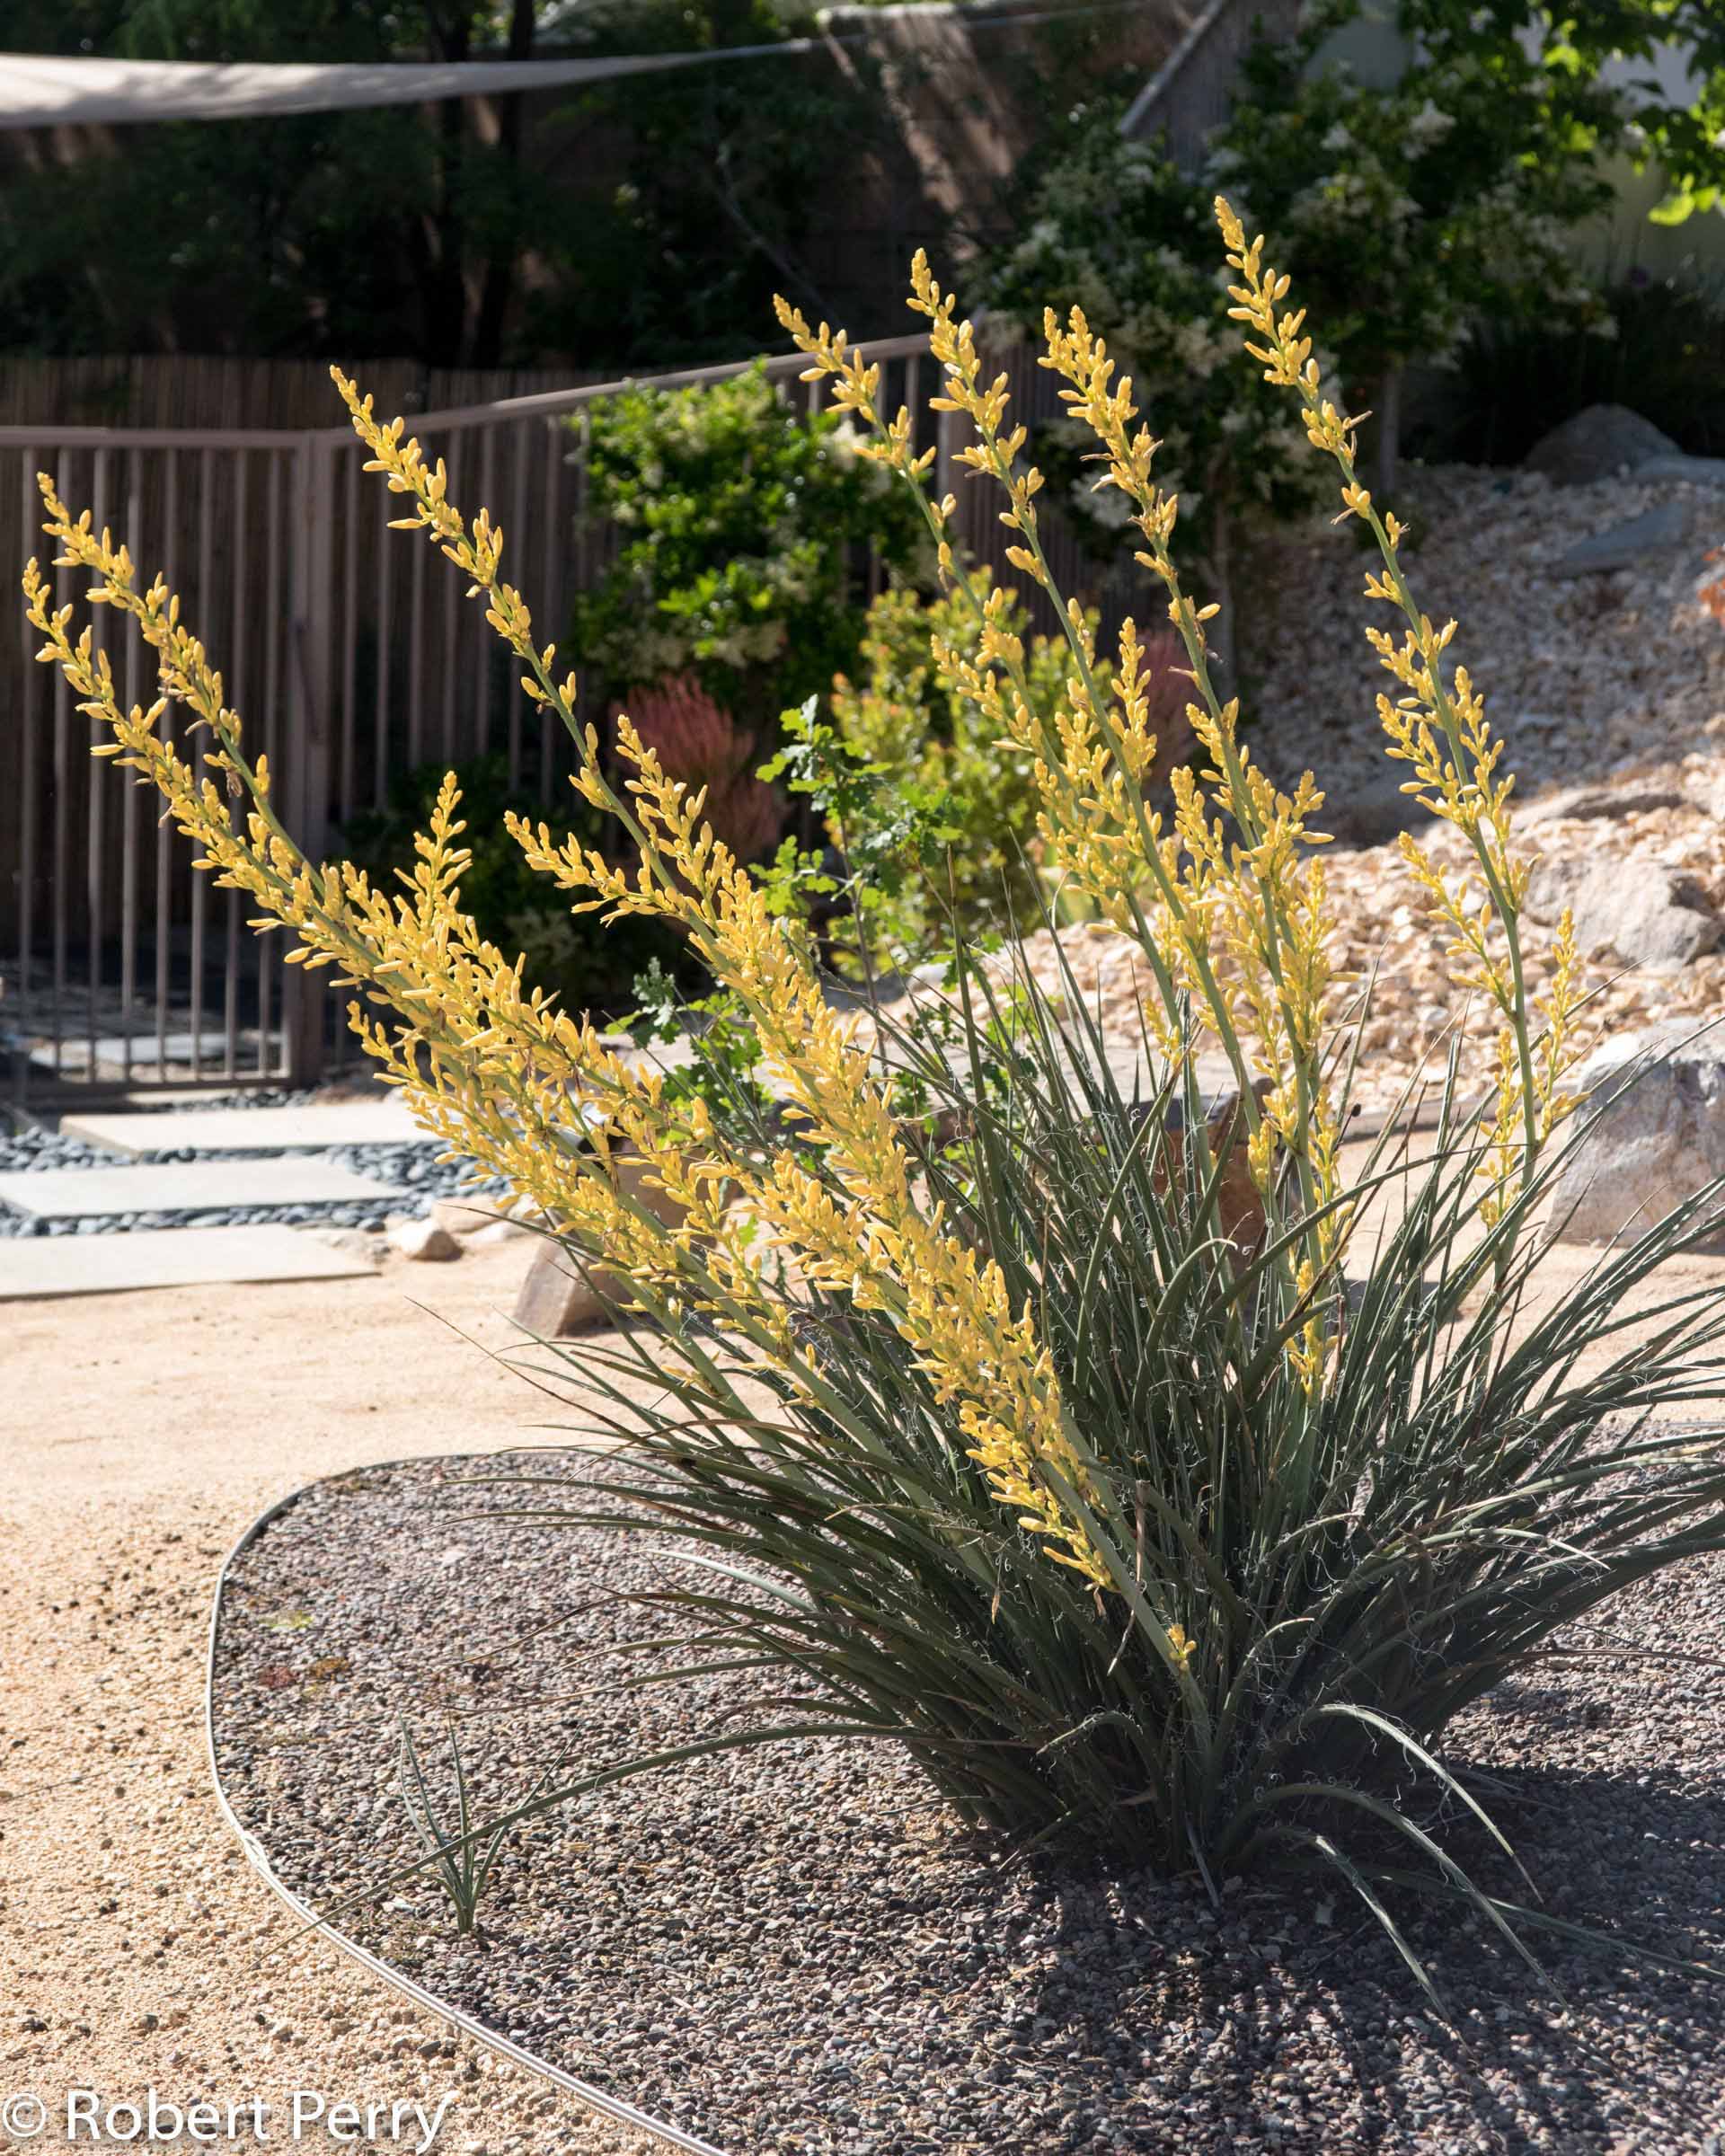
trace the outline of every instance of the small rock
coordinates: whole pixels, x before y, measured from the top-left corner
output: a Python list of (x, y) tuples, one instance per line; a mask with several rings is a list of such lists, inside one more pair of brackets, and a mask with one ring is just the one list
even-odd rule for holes
[(1650, 422), (1629, 408), (1619, 404), (1596, 404), (1582, 410), (1539, 439), (1526, 459), (1526, 468), (1544, 473), (1557, 485), (1584, 484), (1640, 469), (1655, 459), (1682, 456), (1677, 444)]
[(1587, 819), (1618, 819), (1630, 815), (1657, 812), (1692, 806), (1690, 797), (1678, 788), (1626, 781), (1620, 783), (1570, 788), (1547, 793), (1526, 804), (1522, 813), (1529, 822), (1555, 818)]
[[(512, 1313), (515, 1325), (539, 1339), (564, 1338), (593, 1324), (608, 1322), (611, 1315), (596, 1286), (578, 1270), (574, 1259), (554, 1240), (542, 1240), (535, 1250)], [(591, 1276), (611, 1292), (623, 1292), (606, 1275)]]
[(1579, 543), (1561, 558), (1550, 573), (1562, 578), (1640, 568), (1657, 556), (1679, 551), (1691, 540), (1694, 523), (1689, 503), (1673, 499), (1624, 523)]
[(1578, 947), (1584, 953), (1609, 948), (1631, 966), (1674, 971), (1717, 948), (1725, 928), (1694, 878), (1651, 861), (1588, 862), (1570, 856), (1543, 860), (1534, 870), (1526, 902), (1528, 915), (1541, 923), (1555, 924), (1566, 905), (1572, 912)]
[(389, 1244), (397, 1253), (410, 1259), (420, 1261), (445, 1261), (457, 1258), (461, 1253), (461, 1245), (456, 1237), (430, 1219), (403, 1221), (392, 1227), (388, 1236)]
[(1633, 1241), (1671, 1209), (1725, 1173), (1725, 1030), (1701, 1034), (1686, 1021), (1668, 1021), (1606, 1044), (1584, 1064), (1574, 1083), (1591, 1097), (1587, 1113), (1596, 1117), (1570, 1146), (1553, 1190), (1552, 1213), (1562, 1239), (1578, 1241)]

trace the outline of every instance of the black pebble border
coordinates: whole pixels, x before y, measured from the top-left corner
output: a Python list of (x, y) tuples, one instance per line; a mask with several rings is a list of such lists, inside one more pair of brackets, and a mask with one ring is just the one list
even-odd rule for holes
[[(505, 1187), (495, 1180), (473, 1182), (462, 1164), (439, 1161), (440, 1141), (350, 1145), (328, 1149), (328, 1158), (352, 1171), (389, 1186), (390, 1197), (357, 1202), (270, 1206), (206, 1207), (194, 1212), (151, 1212), (50, 1221), (33, 1219), (0, 1205), (0, 1236), (100, 1234), (167, 1228), (281, 1224), (352, 1228), (380, 1233), (389, 1215), (423, 1217), (436, 1199), (458, 1194), (497, 1194)], [(40, 1129), (27, 1129), (10, 1136), (0, 1135), (0, 1173), (186, 1162), (250, 1157), (242, 1150), (214, 1153), (164, 1144), (125, 1161), (81, 1139)], [(289, 1107), (314, 1104), (318, 1096), (308, 1092), (268, 1091), (221, 1096), (184, 1104), (199, 1109)], [(167, 1138), (179, 1105), (159, 1110)]]

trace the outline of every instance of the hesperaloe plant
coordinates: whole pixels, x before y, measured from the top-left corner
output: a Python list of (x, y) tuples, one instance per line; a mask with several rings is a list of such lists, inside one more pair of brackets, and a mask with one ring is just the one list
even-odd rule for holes
[(476, 1823), (456, 1731), (452, 1719), (446, 1729), (456, 1797), (454, 1817), (446, 1822), (426, 1778), (411, 1728), (404, 1718), (402, 1724), (397, 1780), (403, 1807), (426, 1854), (428, 1864), (448, 1900), (460, 1935), (473, 1932), (481, 1901), (504, 1842), (513, 1825), (512, 1817)]
[[(1018, 1841), (1069, 1841), (1218, 1877), (1289, 1848), (1337, 1867), (1425, 1977), (1383, 1894), (1413, 1878), (1517, 1932), (1527, 1911), (1483, 1891), (1429, 1830), (1419, 1798), (1485, 1815), (1433, 1746), (1457, 1711), (1623, 1586), (1725, 1540), (1725, 1462), (1716, 1436), (1648, 1420), (1719, 1392), (1725, 1303), (1674, 1290), (1632, 1334), (1624, 1305), (1664, 1259), (1718, 1227), (1717, 1192), (1703, 1192), (1538, 1309), (1540, 1233), (1577, 1020), (1567, 923), (1544, 1006), (1529, 1002), (1510, 788), (1478, 694), (1408, 587), (1397, 521), (1371, 500), (1279, 279), (1220, 205), (1239, 314), (1381, 551), (1367, 592), (1402, 613), (1402, 635), (1369, 631), (1399, 689), (1379, 715), (1411, 791), (1472, 846), (1476, 883), (1454, 883), (1414, 841), (1402, 849), (1466, 976), (1502, 1014), (1499, 1085), (1480, 1110), (1462, 1112), (1451, 1065), (1429, 1152), (1411, 1164), (1387, 1135), (1349, 1172), (1341, 1152), (1349, 1081), (1313, 778), (1283, 793), (1255, 765), (1211, 676), (1202, 608), (1182, 589), (1169, 546), (1179, 508), (1154, 482), (1154, 444), (1081, 315), (1048, 323), (1046, 362), (1099, 442), (1101, 484), (1122, 490), (1187, 655), (1203, 770), (1178, 773), (1166, 819), (1140, 783), (1155, 759), (1143, 640), (1128, 623), (1104, 686), (1084, 618), (1055, 591), (1005, 392), (920, 258), (912, 289), (943, 374), (942, 404), (970, 425), (960, 461), (1003, 489), (1013, 562), (1060, 607), (1071, 658), (1065, 700), (1039, 715), (1020, 685), (1024, 654), (991, 593), (975, 649), (934, 656), (985, 720), (1032, 755), (1048, 861), (1143, 950), (1155, 986), (1143, 1007), (1143, 1095), (1077, 993), (1012, 992), (960, 947), (942, 1026), (896, 1028), (878, 1061), (824, 994), (809, 951), (624, 720), (629, 779), (615, 786), (501, 565), (502, 537), (482, 510), (469, 527), (413, 442), (340, 382), (374, 468), (470, 582), (535, 699), (570, 728), (582, 796), (620, 819), (640, 854), (632, 871), (514, 822), (524, 853), (585, 912), (654, 916), (677, 927), (755, 1028), (783, 1115), (732, 1114), (632, 1063), (535, 992), (459, 909), (459, 801), (446, 786), (405, 897), (299, 855), (176, 603), (44, 484), (50, 533), (160, 654), (162, 690), (211, 729), (210, 780), (193, 777), (29, 570), (31, 617), (122, 761), (157, 786), (216, 873), (299, 939), (292, 957), (358, 983), (355, 1028), (429, 1126), (548, 1214), (576, 1254), (628, 1281), (641, 1324), (564, 1357), (595, 1420), (628, 1439), (608, 1491), (547, 1489), (546, 1512), (652, 1523), (696, 1561), (668, 1566), (662, 1598), (761, 1694), (686, 1754), (817, 1730), (907, 1745), (962, 1816)], [(878, 372), (787, 308), (782, 318), (877, 458), (918, 492), (951, 588), (967, 591), (907, 414), (877, 416)], [(1199, 1094), (1196, 1050), (1208, 1040), (1232, 1067), (1239, 1109), (1212, 1130)], [(913, 1144), (897, 1110), (908, 1082), (939, 1141)], [(604, 1111), (590, 1143), (576, 1140), (571, 1094)], [(602, 1763), (571, 1789), (663, 1762)]]

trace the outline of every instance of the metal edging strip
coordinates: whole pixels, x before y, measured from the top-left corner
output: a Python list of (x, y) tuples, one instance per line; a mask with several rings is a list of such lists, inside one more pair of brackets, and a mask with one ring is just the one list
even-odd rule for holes
[[(432, 1993), (316, 1914), (276, 1873), (261, 1843), (243, 1826), (227, 1798), (217, 1769), (214, 1722), (214, 1682), (224, 1598), (233, 1566), (268, 1526), (327, 1478), (321, 1478), (279, 1498), (252, 1520), (224, 1558), (211, 1607), (206, 1664), (204, 1735), (207, 1760), (218, 1808), (253, 1871), (296, 1919), (420, 2009), (445, 2021), (486, 2048), (507, 2058), (571, 2095), (595, 2112), (690, 2156), (726, 2156), (726, 2152), (672, 2125), (659, 2120), (546, 2062)], [(427, 1455), (366, 1463), (344, 1473), (385, 1471), (429, 1463), (447, 1455)]]

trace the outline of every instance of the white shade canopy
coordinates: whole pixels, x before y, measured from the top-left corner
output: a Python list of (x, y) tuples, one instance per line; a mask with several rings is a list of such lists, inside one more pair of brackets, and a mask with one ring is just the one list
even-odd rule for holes
[(725, 61), (808, 51), (815, 40), (798, 40), (694, 52), (519, 62), (274, 64), (140, 61), (102, 57), (0, 54), (0, 129), (97, 123), (111, 125), (181, 119), (227, 119), (431, 102), (453, 97), (498, 95)]

